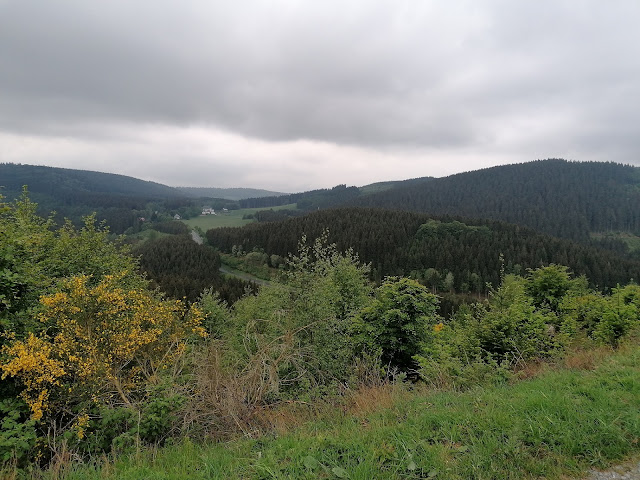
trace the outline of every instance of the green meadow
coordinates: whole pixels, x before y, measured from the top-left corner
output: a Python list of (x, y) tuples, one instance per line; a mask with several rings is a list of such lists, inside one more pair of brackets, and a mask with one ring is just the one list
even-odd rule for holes
[(296, 204), (290, 204), (268, 208), (252, 208), (232, 210), (225, 212), (220, 211), (215, 215), (200, 216), (182, 221), (192, 228), (198, 227), (205, 231), (213, 228), (230, 227), (240, 227), (255, 221), (252, 219), (245, 219), (244, 216), (254, 214), (259, 211), (272, 209), (274, 210), (289, 209), (296, 210)]

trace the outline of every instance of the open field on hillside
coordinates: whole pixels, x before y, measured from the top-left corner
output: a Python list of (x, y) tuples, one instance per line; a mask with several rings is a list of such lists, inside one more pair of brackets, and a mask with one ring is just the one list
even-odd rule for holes
[(192, 228), (198, 227), (205, 231), (213, 228), (230, 227), (240, 227), (255, 221), (252, 219), (243, 219), (243, 216), (255, 213), (262, 210), (267, 210), (271, 209), (276, 210), (288, 209), (292, 210), (296, 210), (296, 204), (290, 204), (281, 206), (266, 208), (252, 208), (233, 210), (223, 213), (221, 212), (215, 215), (200, 216), (182, 221)]
[(396, 182), (391, 181), (387, 182), (380, 182), (360, 187), (359, 188), (362, 195), (367, 195), (380, 192), (389, 190), (395, 186)]
[(625, 243), (629, 249), (630, 252), (636, 252), (640, 251), (640, 237), (631, 233), (627, 232), (615, 231), (610, 232), (599, 232), (591, 233), (591, 237), (597, 240), (608, 238), (619, 240)]

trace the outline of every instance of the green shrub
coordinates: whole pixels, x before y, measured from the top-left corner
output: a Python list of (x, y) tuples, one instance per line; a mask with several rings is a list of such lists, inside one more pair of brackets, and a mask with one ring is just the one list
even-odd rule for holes
[(201, 295), (198, 301), (198, 305), (202, 311), (204, 318), (202, 324), (209, 335), (214, 338), (221, 338), (225, 329), (228, 328), (228, 324), (230, 320), (230, 312), (226, 303), (221, 298), (218, 292), (215, 292), (211, 289), (206, 289)]
[(608, 308), (603, 313), (599, 321), (594, 327), (592, 336), (596, 339), (615, 347), (619, 344), (620, 339), (624, 336), (637, 324), (640, 317), (640, 289), (636, 284), (614, 289), (611, 296), (608, 300)]
[(34, 452), (38, 437), (36, 429), (36, 422), (29, 419), (29, 410), (26, 404), (18, 399), (5, 399), (0, 402), (0, 463), (5, 464), (11, 461), (15, 461), (19, 466), (34, 458)]
[[(220, 337), (211, 344), (213, 358), (222, 358), (220, 368), (213, 369), (201, 378), (204, 383), (199, 390), (210, 393), (211, 398), (227, 398), (233, 391), (234, 403), (240, 396), (245, 404), (253, 406), (288, 398), (320, 394), (335, 385), (349, 380), (356, 355), (355, 345), (352, 338), (354, 318), (370, 299), (371, 287), (367, 278), (368, 267), (360, 264), (356, 255), (348, 251), (340, 254), (334, 245), (328, 245), (325, 234), (309, 246), (303, 238), (296, 256), (289, 257), (282, 281), (262, 286), (257, 296), (246, 297), (236, 302), (225, 327), (218, 330)], [(212, 308), (204, 306), (205, 313), (220, 310), (214, 304)]]
[(383, 364), (405, 371), (416, 366), (413, 357), (420, 352), (422, 345), (431, 334), (433, 327), (441, 320), (437, 314), (438, 298), (415, 280), (404, 278), (391, 277), (386, 279), (376, 291), (374, 300), (361, 312), (355, 327), (361, 347), (371, 353), (379, 349)]
[(637, 325), (640, 318), (640, 287), (632, 284), (614, 289), (610, 298), (594, 293), (573, 297), (567, 296), (560, 302), (560, 310), (567, 321), (574, 321), (577, 328), (582, 328), (590, 337), (612, 346), (617, 346), (621, 338), (628, 334), (631, 329)]
[(419, 362), (421, 375), (429, 381), (441, 384), (452, 384), (464, 387), (474, 383), (483, 383), (489, 378), (504, 378), (507, 370), (532, 359), (550, 357), (564, 350), (576, 330), (571, 321), (560, 318), (546, 307), (537, 310), (526, 290), (526, 280), (519, 276), (506, 275), (499, 288), (491, 292), (488, 302), (470, 307), (466, 306), (460, 309), (447, 324), (436, 325), (433, 333), (424, 344), (422, 352), (414, 358)]
[(135, 406), (95, 405), (88, 409), (88, 413), (79, 414), (74, 422), (70, 422), (72, 427), (67, 429), (58, 441), (62, 440), (82, 454), (89, 455), (99, 455), (107, 452), (116, 451), (122, 453), (127, 452), (138, 444), (162, 444), (176, 429), (180, 423), (182, 408), (188, 399), (182, 394), (173, 391), (166, 387), (159, 387), (149, 393), (149, 397)]
[(168, 392), (163, 389), (159, 389), (142, 407), (140, 411), (140, 418), (138, 426), (138, 434), (143, 442), (155, 444), (162, 443), (176, 427), (177, 423), (177, 414), (186, 401), (186, 398), (182, 395), (175, 393)]
[(583, 330), (590, 336), (605, 314), (610, 309), (609, 298), (595, 292), (578, 296), (567, 296), (563, 298), (559, 305), (560, 316), (566, 321), (570, 321), (574, 323), (576, 328)]

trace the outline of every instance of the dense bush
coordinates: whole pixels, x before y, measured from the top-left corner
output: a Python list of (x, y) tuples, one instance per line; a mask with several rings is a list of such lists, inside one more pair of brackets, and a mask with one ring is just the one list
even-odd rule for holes
[(440, 321), (436, 313), (439, 299), (416, 281), (406, 278), (387, 278), (376, 291), (375, 298), (361, 312), (357, 329), (363, 346), (371, 353), (379, 350), (381, 360), (384, 364), (404, 370), (410, 369), (415, 366), (414, 356), (420, 353), (422, 345), (431, 334), (433, 328)]
[(616, 346), (621, 338), (637, 325), (640, 318), (640, 287), (633, 285), (615, 289), (610, 297), (588, 290), (585, 278), (572, 278), (565, 266), (549, 265), (529, 272), (526, 278), (513, 275), (504, 276), (501, 285), (491, 292), (487, 302), (461, 308), (445, 323), (434, 327), (434, 335), (426, 338), (423, 351), (415, 357), (421, 367), (421, 372), (425, 379), (437, 383), (446, 383), (464, 387), (493, 375), (494, 371), (504, 373), (529, 361), (549, 358), (563, 353), (576, 336), (585, 335), (600, 343)]
[(371, 288), (367, 278), (368, 269), (350, 252), (340, 253), (322, 237), (311, 246), (302, 240), (298, 254), (289, 259), (284, 283), (276, 283), (262, 288), (257, 296), (244, 298), (234, 305), (233, 315), (226, 333), (226, 344), (231, 350), (229, 356), (236, 356), (241, 363), (248, 364), (258, 359), (266, 365), (272, 386), (271, 393), (277, 395), (284, 392), (346, 380), (355, 354), (354, 346), (351, 336), (355, 316), (368, 301)]

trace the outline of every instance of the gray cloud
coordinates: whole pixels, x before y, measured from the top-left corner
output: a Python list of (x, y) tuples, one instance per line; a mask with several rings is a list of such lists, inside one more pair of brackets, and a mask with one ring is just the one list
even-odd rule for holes
[[(142, 141), (136, 129), (156, 125), (177, 131), (195, 126), (259, 141), (262, 148), (280, 152), (282, 172), (313, 169), (313, 161), (304, 169), (305, 159), (318, 157), (290, 147), (299, 140), (360, 149), (349, 153), (355, 163), (380, 168), (372, 158), (392, 158), (412, 150), (417, 165), (435, 165), (440, 157), (459, 164), (451, 171), (475, 168), (470, 157), (474, 151), (480, 164), (490, 157), (520, 161), (539, 157), (538, 152), (589, 160), (638, 161), (639, 146), (632, 128), (640, 121), (636, 98), (640, 98), (640, 41), (636, 26), (640, 17), (640, 4), (632, 1), (460, 1), (337, 2), (261, 1), (234, 2), (187, 0), (176, 2), (154, 0), (94, 2), (84, 1), (0, 0), (0, 130), (14, 136), (66, 138), (115, 148), (113, 166), (130, 165), (137, 153), (124, 147)], [(274, 164), (274, 156), (255, 152), (254, 165)], [(244, 154), (228, 153), (223, 171)], [(203, 159), (219, 165), (225, 159), (202, 153)], [(424, 168), (406, 173), (405, 177), (432, 174)]]

